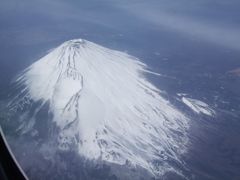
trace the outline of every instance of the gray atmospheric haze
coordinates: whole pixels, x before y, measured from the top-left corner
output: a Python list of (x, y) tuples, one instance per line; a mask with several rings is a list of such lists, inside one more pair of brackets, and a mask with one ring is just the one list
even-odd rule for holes
[[(240, 27), (240, 1), (236, 0), (92, 0), (21, 0), (0, 0), (0, 125), (16, 158), (30, 180), (54, 179), (73, 180), (147, 179), (166, 180), (221, 180), (240, 179)], [(61, 65), (55, 67), (56, 62)]]

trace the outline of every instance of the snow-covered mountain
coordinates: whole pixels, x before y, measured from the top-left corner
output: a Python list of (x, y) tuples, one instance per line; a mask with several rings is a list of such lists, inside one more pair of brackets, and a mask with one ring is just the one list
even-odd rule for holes
[[(24, 112), (21, 120), (22, 124), (19, 128), (31, 130), (36, 120), (26, 123), (24, 117), (28, 112), (33, 118), (42, 105), (49, 103), (49, 111), (52, 115), (51, 121), (55, 123), (60, 130), (58, 137), (58, 147), (63, 150), (67, 150), (74, 146), (76, 146), (80, 155), (91, 160), (99, 160), (122, 165), (126, 164), (141, 167), (156, 175), (174, 169), (167, 161), (172, 161), (181, 163), (180, 156), (186, 151), (187, 141), (188, 118), (161, 96), (161, 91), (148, 81), (144, 75), (151, 72), (147, 70), (147, 66), (136, 58), (125, 53), (109, 49), (88, 41), (80, 39), (67, 41), (53, 50), (48, 54), (34, 63), (19, 75), (15, 82), (20, 90), (18, 94), (11, 102), (9, 106), (13, 109), (20, 109)], [(30, 112), (27, 107), (36, 102), (41, 102), (40, 107), (35, 109), (35, 112)]]

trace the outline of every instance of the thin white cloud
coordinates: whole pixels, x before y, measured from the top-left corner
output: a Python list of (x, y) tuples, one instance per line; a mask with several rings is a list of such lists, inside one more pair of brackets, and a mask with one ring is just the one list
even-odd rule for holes
[(215, 25), (212, 23), (204, 21), (199, 21), (198, 18), (182, 16), (171, 13), (165, 12), (161, 10), (157, 10), (152, 7), (148, 8), (144, 6), (140, 5), (133, 6), (118, 6), (127, 12), (146, 22), (150, 23), (155, 26), (163, 27), (175, 32), (184, 34), (193, 38), (201, 39), (203, 41), (217, 45), (224, 46), (224, 47), (236, 50), (240, 50), (240, 27), (237, 28), (224, 26)]

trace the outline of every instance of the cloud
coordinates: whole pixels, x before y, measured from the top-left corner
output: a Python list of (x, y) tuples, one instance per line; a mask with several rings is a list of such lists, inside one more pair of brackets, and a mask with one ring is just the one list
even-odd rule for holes
[(200, 39), (200, 40), (217, 45), (219, 45), (227, 48), (236, 50), (240, 50), (240, 27), (231, 27), (226, 25), (224, 26), (216, 25), (216, 23), (203, 20), (200, 21), (199, 18), (192, 16), (185, 16), (177, 14), (166, 12), (162, 9), (158, 10), (152, 6), (146, 5), (148, 6), (143, 6), (143, 4), (135, 4), (134, 6), (130, 6), (120, 5), (118, 7), (124, 10), (128, 13), (154, 26), (163, 27), (172, 31), (183, 34), (192, 38)]

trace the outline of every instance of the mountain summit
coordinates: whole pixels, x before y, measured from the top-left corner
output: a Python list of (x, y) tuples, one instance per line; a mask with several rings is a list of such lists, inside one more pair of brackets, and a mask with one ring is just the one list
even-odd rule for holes
[[(186, 149), (188, 123), (188, 119), (168, 101), (161, 96), (161, 91), (152, 84), (144, 77), (145, 73), (152, 73), (147, 70), (147, 66), (136, 58), (125, 53), (109, 49), (88, 41), (80, 39), (67, 41), (53, 50), (48, 54), (31, 65), (16, 79), (16, 84), (18, 84), (21, 90), (12, 102), (17, 107), (21, 107), (26, 113), (30, 113), (27, 109), (28, 105), (40, 101), (42, 105), (49, 103), (49, 111), (52, 115), (51, 121), (55, 122), (60, 131), (58, 138), (58, 145), (61, 150), (69, 150), (72, 146), (76, 146), (80, 155), (91, 160), (100, 160), (121, 165), (128, 164), (141, 167), (148, 170), (154, 174), (161, 174), (174, 168), (168, 162), (172, 161), (181, 163), (180, 156)], [(33, 117), (36, 112), (32, 114)]]

